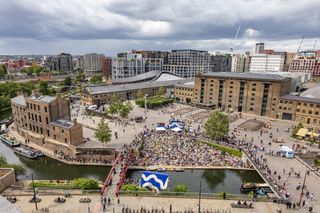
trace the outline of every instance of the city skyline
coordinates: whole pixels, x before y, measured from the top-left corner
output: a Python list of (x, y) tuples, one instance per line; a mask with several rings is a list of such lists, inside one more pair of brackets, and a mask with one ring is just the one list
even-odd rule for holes
[[(119, 52), (128, 51), (132, 49), (166, 50), (179, 49), (195, 49), (213, 51), (229, 51), (230, 47), (234, 47), (234, 52), (251, 51), (255, 42), (261, 41), (267, 43), (266, 48), (271, 49), (295, 52), (299, 45), (302, 35), (307, 35), (300, 49), (312, 49), (315, 42), (320, 33), (317, 27), (320, 17), (315, 5), (318, 1), (312, 0), (290, 4), (286, 1), (268, 1), (268, 5), (263, 1), (192, 1), (188, 2), (178, 1), (174, 2), (164, 1), (155, 3), (151, 1), (130, 2), (126, 1), (70, 1), (66, 2), (58, 1), (41, 1), (26, 0), (22, 1), (1, 1), (0, 34), (0, 54), (57, 54), (61, 52), (67, 52), (73, 54), (83, 54), (89, 52), (97, 52), (112, 56)], [(239, 26), (241, 26), (238, 39), (234, 41), (235, 34)]]

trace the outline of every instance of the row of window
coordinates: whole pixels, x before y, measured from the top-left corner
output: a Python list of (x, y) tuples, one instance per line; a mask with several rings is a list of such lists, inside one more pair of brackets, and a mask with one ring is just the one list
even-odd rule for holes
[[(38, 122), (42, 122), (42, 117), (39, 115), (32, 113), (28, 112), (28, 119), (34, 121)], [(46, 124), (49, 124), (49, 121), (47, 116), (46, 119)]]
[[(43, 135), (43, 128), (41, 127), (36, 126), (31, 124), (29, 124), (29, 130), (36, 133)], [(47, 136), (50, 137), (50, 130), (47, 130)], [(53, 137), (56, 141), (57, 138), (56, 135), (53, 135)], [(66, 143), (68, 142), (67, 138), (66, 137), (64, 142)], [(26, 122), (24, 126), (26, 127), (28, 126)], [(62, 133), (64, 133), (64, 130), (62, 130)], [(53, 126), (53, 130), (55, 129)]]

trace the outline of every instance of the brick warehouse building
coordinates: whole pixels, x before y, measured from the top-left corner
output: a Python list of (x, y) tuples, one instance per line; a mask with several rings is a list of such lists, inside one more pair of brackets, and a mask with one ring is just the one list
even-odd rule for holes
[(60, 151), (71, 156), (75, 157), (75, 147), (83, 143), (83, 136), (82, 125), (76, 122), (76, 120), (70, 122), (70, 112), (69, 101), (59, 97), (43, 96), (39, 94), (38, 90), (34, 90), (31, 96), (27, 97), (21, 94), (11, 99), (11, 104), (14, 122), (18, 133), (25, 138), (25, 143), (31, 142), (53, 151)]
[(257, 115), (275, 117), (275, 106), (280, 96), (289, 92), (291, 80), (282, 76), (266, 74), (262, 75), (257, 73), (238, 73), (221, 72), (217, 73), (208, 73), (201, 75), (197, 75), (195, 79), (194, 94), (194, 103), (199, 106), (214, 108), (217, 108), (228, 111), (233, 111), (251, 113)]
[(303, 96), (290, 95), (290, 90), (291, 78), (282, 76), (275, 74), (253, 73), (240, 73), (220, 72), (218, 73), (212, 73), (198, 74), (195, 79), (194, 86), (190, 85), (176, 85), (174, 89), (175, 100), (184, 103), (190, 102), (194, 105), (211, 109), (219, 109), (230, 112), (242, 112), (260, 116), (290, 120), (307, 124), (320, 124), (320, 99)]

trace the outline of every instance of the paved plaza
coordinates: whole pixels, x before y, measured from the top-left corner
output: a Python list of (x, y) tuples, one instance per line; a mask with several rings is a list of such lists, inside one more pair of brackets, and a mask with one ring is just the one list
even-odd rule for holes
[[(298, 184), (302, 185), (304, 176), (308, 168), (303, 164), (295, 158), (289, 159), (283, 157), (267, 155), (266, 152), (260, 151), (256, 156), (262, 156), (267, 159), (267, 163), (272, 172), (273, 175), (275, 171), (277, 172), (276, 177), (280, 174), (282, 183), (285, 183), (285, 188), (290, 194), (292, 201), (296, 202), (300, 200), (300, 194), (301, 190), (297, 190), (296, 187)], [(264, 146), (268, 150), (276, 152), (279, 151), (279, 143), (271, 143), (271, 146), (267, 144), (273, 139), (268, 138), (271, 131), (274, 139), (282, 140), (285, 142), (284, 145), (291, 146), (294, 144), (306, 145), (304, 142), (296, 140), (290, 137), (291, 132), (293, 123), (289, 122), (283, 121), (278, 120), (270, 121), (270, 119), (258, 117), (259, 120), (267, 122), (271, 122), (271, 129), (269, 129), (267, 133), (263, 133), (261, 137), (259, 131), (241, 131), (239, 136), (238, 134), (238, 139), (244, 139), (250, 141), (252, 136), (255, 145), (259, 147)], [(312, 172), (309, 173), (311, 174), (306, 176), (306, 188), (305, 193), (308, 189), (309, 192), (314, 194), (313, 200), (304, 196), (303, 197), (302, 201), (305, 200), (306, 204), (314, 206), (320, 213), (320, 204), (319, 200), (320, 192), (320, 177)], [(237, 126), (253, 116), (247, 116), (244, 118), (242, 118), (230, 124), (230, 132)], [(313, 147), (307, 146), (308, 150), (318, 150), (317, 147)], [(294, 172), (301, 174), (299, 178), (295, 177)], [(289, 177), (289, 171), (294, 170), (293, 174)], [(286, 128), (290, 128), (290, 132), (285, 131)], [(261, 145), (261, 139), (263, 143)]]
[[(115, 213), (121, 213), (123, 207), (126, 207), (137, 210), (143, 207), (150, 210), (155, 208), (160, 209), (164, 209), (166, 213), (168, 212), (171, 204), (173, 212), (177, 211), (192, 210), (197, 211), (198, 207), (197, 207), (199, 200), (196, 198), (170, 198), (156, 197), (158, 198), (150, 197), (120, 197), (120, 205), (117, 199), (112, 199), (111, 206), (107, 207), (107, 212), (113, 212), (113, 208)], [(79, 203), (79, 199), (85, 196), (75, 196), (68, 198), (64, 204), (57, 204), (52, 201), (58, 196), (53, 196), (41, 196), (42, 201), (38, 205), (38, 209), (45, 208), (49, 208), (51, 213), (89, 213), (87, 212), (96, 213), (103, 212), (100, 202), (100, 196), (96, 195), (89, 195), (85, 197), (91, 198), (91, 203), (87, 204), (83, 203)], [(281, 208), (285, 212), (291, 213), (292, 212), (307, 212), (307, 208), (300, 210), (290, 210), (284, 209), (283, 205), (279, 205), (271, 202), (258, 202), (253, 204), (254, 209), (238, 209), (231, 208), (231, 203), (235, 202), (237, 201), (229, 200), (201, 199), (201, 209), (212, 210), (219, 210), (220, 212), (223, 210), (231, 210), (231, 213), (269, 213), (276, 212), (277, 207)], [(34, 213), (36, 212), (34, 204), (27, 201), (32, 197), (30, 196), (18, 196), (16, 206), (23, 210), (24, 213)]]
[[(190, 124), (193, 128), (197, 128), (199, 124), (196, 118), (191, 116), (194, 114), (200, 113), (207, 112), (206, 110), (188, 106), (177, 104), (173, 104), (173, 107), (166, 107), (159, 110), (147, 110), (147, 118), (145, 122), (139, 123), (132, 121), (125, 125), (124, 126), (124, 122), (120, 122), (115, 120), (105, 119), (113, 133), (112, 136), (112, 140), (108, 143), (107, 147), (120, 147), (126, 144), (130, 144), (137, 134), (144, 130), (145, 128), (154, 129), (157, 123), (163, 122), (164, 123), (168, 123), (169, 119), (173, 116), (176, 118), (186, 119), (189, 118), (194, 121)], [(72, 118), (77, 118), (77, 122), (84, 124), (83, 133), (85, 138), (90, 138), (91, 141), (97, 142), (97, 139), (94, 137), (95, 131), (101, 118), (97, 116), (86, 116), (82, 114), (85, 112), (85, 107), (81, 106), (80, 107), (78, 103), (73, 105), (73, 109), (71, 110)], [(139, 116), (145, 117), (145, 110), (134, 103), (134, 101), (131, 101), (133, 108), (128, 117), (133, 119)], [(115, 137), (115, 132), (119, 133), (118, 134), (118, 138)], [(203, 115), (202, 113), (201, 119), (203, 119)], [(92, 145), (93, 143), (87, 144)], [(79, 112), (76, 111), (79, 109)]]

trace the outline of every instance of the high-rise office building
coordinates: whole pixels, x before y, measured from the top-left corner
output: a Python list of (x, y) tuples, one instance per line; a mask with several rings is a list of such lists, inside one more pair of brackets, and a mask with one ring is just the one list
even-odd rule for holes
[(249, 71), (252, 72), (278, 72), (283, 71), (284, 64), (285, 60), (285, 54), (256, 54), (252, 56), (251, 55), (250, 67)]
[(292, 59), (292, 60), (289, 67), (289, 71), (292, 72), (310, 73), (311, 74), (314, 76), (318, 76), (320, 75), (318, 67), (319, 67), (319, 60), (317, 60), (317, 51), (313, 51), (307, 50), (309, 51), (302, 51), (298, 53), (294, 59)]
[(264, 49), (264, 43), (262, 42), (258, 42), (260, 43), (256, 43), (254, 49), (253, 53), (256, 54), (262, 53), (262, 52)]
[(73, 60), (71, 55), (67, 53), (62, 53), (56, 56), (51, 56), (46, 58), (44, 63), (44, 67), (50, 70), (62, 71), (66, 73), (69, 73), (73, 71)]
[(92, 53), (88, 53), (90, 54), (87, 54), (82, 57), (83, 63), (83, 69), (86, 74), (87, 75), (91, 76), (99, 74), (101, 74), (101, 68), (102, 60), (104, 59), (104, 55), (102, 54)]
[(163, 59), (161, 58), (144, 58), (142, 54), (140, 53), (120, 53), (119, 52), (118, 57), (112, 58), (112, 79), (122, 78), (126, 78), (146, 73), (148, 72), (157, 70), (162, 71), (163, 65)]
[(219, 54), (215, 55), (211, 55), (210, 58), (210, 67), (212, 72), (229, 72), (231, 71), (232, 59), (231, 55), (227, 54)]
[(243, 54), (234, 54), (232, 55), (231, 72), (245, 72), (246, 62), (248, 59), (247, 55)]
[(168, 59), (168, 63), (163, 66), (163, 70), (170, 72), (179, 76), (187, 78), (191, 78), (195, 76), (195, 74), (200, 73), (205, 73), (210, 71), (210, 57), (208, 51), (190, 50), (172, 50), (169, 55)]

